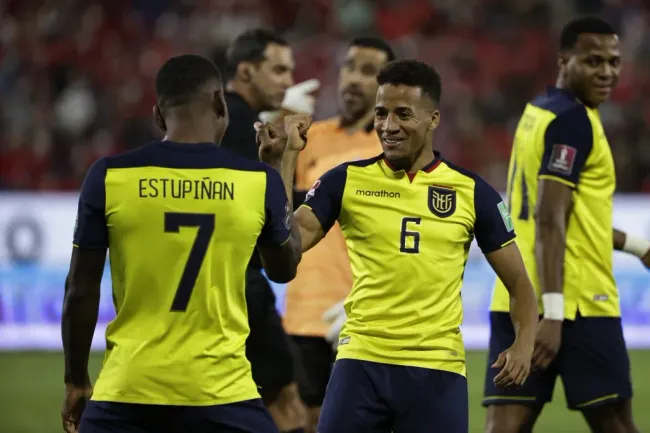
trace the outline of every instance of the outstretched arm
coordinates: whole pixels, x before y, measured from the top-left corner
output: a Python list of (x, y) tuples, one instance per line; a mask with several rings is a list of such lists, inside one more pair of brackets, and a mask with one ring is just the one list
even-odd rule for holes
[(650, 241), (644, 239), (631, 236), (624, 232), (616, 229), (613, 230), (613, 246), (615, 250), (622, 251), (636, 256), (640, 258), (644, 266), (650, 269)]

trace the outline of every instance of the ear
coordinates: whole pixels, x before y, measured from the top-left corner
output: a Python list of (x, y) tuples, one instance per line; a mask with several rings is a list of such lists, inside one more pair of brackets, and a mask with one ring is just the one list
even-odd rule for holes
[(161, 131), (166, 132), (167, 130), (166, 124), (159, 107), (156, 103), (153, 107), (153, 111), (154, 123)]
[(566, 53), (560, 52), (558, 56), (557, 61), (558, 68), (560, 72), (564, 72), (569, 62), (569, 57)]
[(432, 113), (429, 128), (429, 130), (436, 130), (440, 123), (440, 112), (437, 107), (436, 107)]
[(254, 66), (249, 62), (241, 62), (237, 67), (236, 75), (239, 80), (245, 83), (249, 83), (252, 81), (254, 73)]
[(228, 115), (226, 102), (224, 97), (224, 93), (222, 89), (214, 90), (213, 97), (213, 109), (217, 116), (223, 118), (227, 117)]

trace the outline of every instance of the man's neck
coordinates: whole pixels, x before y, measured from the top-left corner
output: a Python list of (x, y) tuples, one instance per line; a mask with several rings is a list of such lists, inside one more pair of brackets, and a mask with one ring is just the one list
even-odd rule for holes
[(358, 131), (366, 129), (371, 122), (373, 121), (374, 117), (374, 112), (375, 111), (371, 110), (357, 118), (347, 117), (344, 114), (341, 118), (341, 127), (351, 134), (358, 132)]
[(255, 112), (260, 112), (260, 105), (251, 87), (237, 80), (232, 80), (227, 83), (226, 90), (229, 92), (235, 93), (241, 97)]
[(213, 131), (213, 126), (202, 125), (202, 122), (180, 122), (168, 121), (166, 134), (163, 140), (181, 143), (191, 144), (202, 143), (214, 143), (217, 135), (216, 131)]
[(414, 162), (410, 169), (406, 171), (409, 173), (415, 173), (421, 170), (428, 165), (435, 159), (435, 155), (430, 144), (423, 149), (421, 153)]

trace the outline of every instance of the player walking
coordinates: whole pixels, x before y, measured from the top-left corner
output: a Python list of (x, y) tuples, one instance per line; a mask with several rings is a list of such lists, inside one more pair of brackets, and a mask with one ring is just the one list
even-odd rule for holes
[(521, 388), (497, 389), (492, 380), (497, 373), (490, 366), (502, 350), (511, 344), (516, 335), (508, 315), (510, 301), (503, 281), (497, 281), (490, 310), (491, 324), (490, 352), (485, 385), (484, 405), (488, 406), (486, 432), (497, 433), (530, 432), (545, 403), (551, 400), (556, 378), (561, 375), (569, 408), (581, 411), (593, 432), (614, 433), (637, 433), (632, 419), (630, 365), (622, 330), (618, 293), (612, 270), (613, 248), (638, 255), (647, 266), (650, 262), (650, 243), (627, 236), (612, 227), (612, 201), (615, 188), (614, 162), (597, 107), (608, 99), (618, 79), (620, 68), (619, 39), (610, 24), (597, 18), (581, 18), (568, 23), (562, 31), (557, 84), (527, 104), (517, 129), (510, 162), (508, 195), (523, 256), (541, 300), (543, 316), (537, 334), (533, 363), (538, 369)]

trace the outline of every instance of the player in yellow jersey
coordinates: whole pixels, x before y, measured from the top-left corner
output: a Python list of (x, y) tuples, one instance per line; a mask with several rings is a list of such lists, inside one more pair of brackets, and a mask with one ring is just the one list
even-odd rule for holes
[[(256, 245), (270, 278), (284, 283), (294, 277), (301, 254), (299, 237), (280, 177), (270, 166), (247, 160), (218, 147), (229, 120), (219, 71), (211, 62), (199, 56), (185, 55), (168, 59), (156, 75), (157, 104), (154, 109), (156, 123), (166, 134), (164, 139), (121, 155), (104, 158), (92, 165), (82, 186), (70, 270), (67, 280), (62, 325), (65, 366), (66, 396), (62, 415), (66, 432), (76, 432), (85, 400), (91, 398), (80, 422), (81, 433), (136, 432), (278, 432), (261, 401), (244, 350), (249, 330), (245, 297), (245, 269)], [(109, 252), (116, 318), (107, 326), (105, 360), (93, 389), (87, 371), (89, 349), (96, 323), (101, 281), (107, 248)]]
[(650, 242), (629, 237), (612, 228), (612, 203), (615, 186), (614, 162), (598, 111), (598, 105), (607, 100), (618, 79), (620, 68), (619, 40), (613, 28), (606, 22), (596, 18), (581, 18), (568, 23), (562, 31), (557, 84), (527, 104), (517, 129), (510, 162), (508, 196), (522, 254), (538, 293), (540, 312), (544, 314), (539, 326), (533, 363), (537, 370), (522, 388), (496, 389), (491, 381), (496, 373), (490, 366), (502, 349), (511, 345), (515, 334), (508, 316), (510, 300), (503, 281), (496, 281), (491, 308), (491, 333), (484, 402), (488, 409), (486, 431), (492, 433), (530, 432), (545, 403), (550, 402), (557, 376), (561, 375), (569, 408), (581, 411), (593, 432), (620, 433), (637, 433), (632, 419), (630, 367), (621, 325), (619, 297), (612, 270), (613, 248), (638, 254), (647, 266), (650, 261)]
[[(311, 431), (315, 431), (320, 410), (336, 353), (332, 346), (337, 342), (340, 328), (346, 317), (341, 303), (348, 294), (352, 285), (352, 275), (344, 238), (339, 226), (335, 225), (315, 248), (303, 256), (297, 275), (287, 286), (283, 321), (287, 332), (291, 335), (300, 352), (298, 359), (304, 372), (300, 385), (301, 397), (309, 408)], [(374, 105), (378, 85), (375, 77), (383, 65), (395, 58), (393, 51), (385, 41), (371, 37), (355, 38), (349, 43), (345, 58), (340, 69), (338, 87), (340, 115), (312, 124), (307, 136), (309, 144), (299, 156), (297, 162), (295, 188), (302, 198), (294, 201), (301, 203), (314, 182), (327, 171), (344, 162), (369, 158), (381, 152), (381, 146), (373, 127)], [(334, 316), (331, 324), (322, 319), (327, 311)]]
[[(304, 252), (315, 246), (338, 220), (343, 232), (350, 257), (354, 283), (345, 305), (347, 320), (340, 334), (337, 359), (327, 389), (318, 426), (319, 433), (427, 433), (433, 430), (448, 433), (466, 433), (468, 429), (468, 404), (464, 348), (459, 327), (462, 321), (461, 285), (470, 244), (475, 237), (494, 270), (506, 283), (514, 298), (512, 316), (518, 330), (518, 337), (494, 365), (502, 370), (495, 380), (499, 386), (515, 386), (524, 382), (528, 374), (538, 316), (533, 288), (514, 240), (515, 235), (507, 208), (496, 191), (477, 175), (457, 167), (432, 150), (433, 134), (439, 123), (440, 78), (434, 69), (420, 61), (393, 61), (379, 71), (374, 125), (384, 152), (375, 158), (340, 165), (323, 175), (308, 193), (305, 203), (295, 213)], [(289, 146), (282, 164), (284, 187), (291, 191), (298, 148)], [(262, 127), (259, 134), (264, 137), (267, 131)]]

